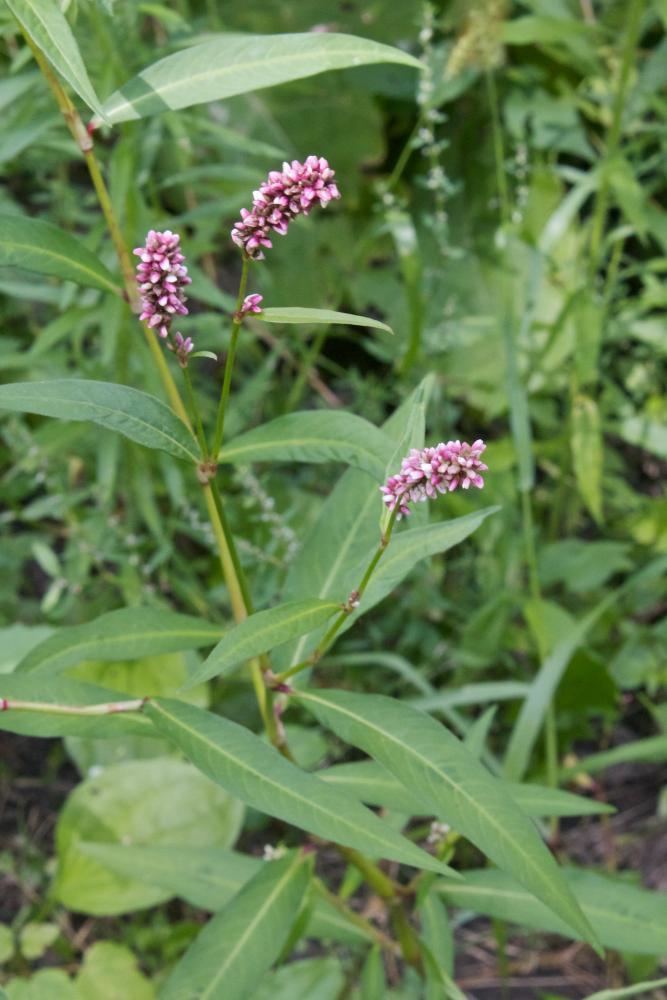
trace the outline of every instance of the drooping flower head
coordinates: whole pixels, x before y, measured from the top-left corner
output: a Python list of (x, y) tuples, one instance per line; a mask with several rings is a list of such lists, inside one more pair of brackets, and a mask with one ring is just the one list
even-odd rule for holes
[(231, 232), (232, 239), (248, 257), (257, 260), (264, 259), (263, 249), (272, 247), (270, 236), (272, 230), (282, 235), (286, 234), (290, 223), (297, 215), (308, 215), (314, 205), (324, 206), (340, 196), (335, 180), (335, 173), (325, 158), (310, 155), (303, 164), (294, 159), (291, 164), (284, 162), (282, 171), (271, 171), (267, 178), (253, 194), (253, 206), (251, 210), (241, 209), (240, 217)]
[(412, 449), (402, 462), (400, 471), (389, 478), (380, 489), (383, 495), (383, 501), (390, 512), (398, 506), (398, 519), (410, 514), (410, 504), (434, 498), (440, 493), (450, 492), (459, 488), (468, 489), (471, 485), (481, 489), (485, 485), (481, 473), (488, 469), (480, 457), (487, 446), (479, 438), (471, 445), (465, 442), (451, 441), (422, 449)]
[(168, 230), (162, 233), (151, 229), (147, 235), (145, 245), (137, 248), (132, 252), (140, 258), (136, 278), (140, 294), (142, 310), (140, 318), (162, 338), (166, 339), (169, 335), (174, 317), (188, 314), (184, 289), (191, 283), (180, 247), (180, 236)]

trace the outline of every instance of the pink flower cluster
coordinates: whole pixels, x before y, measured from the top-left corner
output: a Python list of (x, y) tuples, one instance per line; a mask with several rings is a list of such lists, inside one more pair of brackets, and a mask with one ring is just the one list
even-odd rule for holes
[(140, 318), (162, 338), (168, 337), (174, 315), (188, 315), (184, 288), (192, 282), (183, 263), (185, 259), (180, 249), (180, 236), (168, 230), (163, 232), (149, 230), (144, 246), (134, 249), (134, 254), (140, 257), (136, 278), (141, 297), (142, 310)]
[(257, 293), (253, 293), (248, 295), (244, 298), (240, 308), (234, 317), (240, 321), (246, 316), (252, 313), (257, 314), (262, 313), (262, 308), (261, 304), (263, 300), (263, 296)]
[(384, 486), (380, 487), (386, 507), (392, 512), (398, 504), (399, 511), (398, 518), (410, 513), (409, 504), (433, 498), (439, 493), (450, 492), (459, 488), (467, 489), (472, 485), (481, 489), (485, 484), (480, 473), (486, 471), (488, 467), (479, 459), (487, 446), (479, 438), (471, 445), (465, 442), (451, 441), (420, 450), (414, 449), (403, 459), (400, 472), (389, 478)]
[(253, 210), (241, 209), (241, 219), (237, 221), (231, 233), (232, 240), (241, 248), (248, 257), (257, 260), (264, 259), (263, 249), (272, 247), (270, 236), (272, 230), (282, 235), (286, 234), (290, 222), (298, 215), (307, 215), (315, 204), (324, 206), (333, 199), (341, 197), (335, 182), (335, 173), (325, 158), (310, 155), (303, 164), (294, 159), (291, 164), (284, 162), (282, 171), (271, 171), (267, 179), (253, 195)]

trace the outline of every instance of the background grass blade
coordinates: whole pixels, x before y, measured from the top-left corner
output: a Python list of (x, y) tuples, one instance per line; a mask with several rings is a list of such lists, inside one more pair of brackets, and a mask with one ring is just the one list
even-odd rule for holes
[(264, 309), (260, 317), (264, 322), (287, 325), (314, 324), (353, 326), (358, 326), (381, 330), (393, 334), (393, 330), (386, 324), (376, 319), (328, 309), (316, 309), (300, 307), (276, 307)]

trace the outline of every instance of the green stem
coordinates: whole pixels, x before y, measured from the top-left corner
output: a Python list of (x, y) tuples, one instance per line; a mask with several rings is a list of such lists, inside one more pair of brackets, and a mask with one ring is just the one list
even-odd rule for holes
[[(615, 95), (611, 123), (608, 134), (605, 158), (607, 165), (617, 152), (620, 143), (623, 113), (628, 83), (638, 41), (644, 7), (644, 0), (629, 0), (627, 7), (627, 15), (624, 47), (618, 85)], [(602, 243), (608, 207), (610, 187), (609, 182), (609, 173), (603, 164), (601, 177), (592, 219), (589, 252), (589, 273), (592, 278), (597, 272), (600, 262)]]
[(386, 900), (392, 900), (396, 893), (396, 887), (392, 879), (388, 876), (373, 862), (355, 849), (337, 844), (338, 851), (346, 860), (357, 868), (374, 891), (382, 898)]
[(212, 453), (212, 458), (216, 460), (223, 442), (225, 416), (231, 385), (231, 381), (238, 339), (242, 323), (239, 315), (245, 294), (249, 270), (249, 259), (244, 256), (235, 313), (232, 325), (230, 343), (226, 358), (222, 389), (218, 409)]
[[(132, 263), (98, 162), (95, 155), (92, 137), (88, 133), (76, 109), (44, 55), (28, 34), (23, 32), (34, 57), (52, 92), (69, 130), (85, 161), (120, 264), (126, 297), (134, 313), (139, 313), (139, 296)], [(188, 415), (164, 356), (163, 351), (153, 331), (142, 324), (151, 355), (173, 409), (185, 423), (189, 425)]]
[(181, 366), (186, 390), (186, 394), (191, 413), (194, 419), (194, 424), (197, 438), (200, 446), (202, 457), (205, 460), (208, 456), (208, 449), (202, 419), (193, 389), (190, 373), (187, 364)]
[(421, 950), (418, 938), (414, 929), (409, 922), (402, 901), (395, 901), (390, 907), (390, 914), (392, 926), (396, 934), (403, 957), (406, 963), (418, 968), (421, 966)]
[(398, 504), (391, 513), (386, 527), (381, 536), (380, 542), (365, 571), (360, 583), (350, 596), (345, 606), (308, 659), (295, 665), (272, 678), (272, 684), (281, 684), (302, 671), (314, 665), (324, 654), (331, 645), (337, 633), (361, 600), (376, 567), (388, 547), (399, 510)]
[(146, 701), (145, 698), (122, 701), (81, 706), (26, 701), (0, 698), (0, 711), (28, 711), (49, 714), (81, 716), (100, 716), (141, 711)]
[(351, 923), (358, 927), (368, 937), (375, 941), (381, 948), (390, 953), (396, 955), (399, 951), (396, 942), (355, 911), (348, 907), (340, 897), (329, 890), (320, 879), (314, 879), (314, 885), (315, 891), (331, 905), (335, 908)]
[(505, 154), (497, 90), (493, 71), (487, 70), (485, 74), (488, 98), (491, 116), (496, 179), (500, 208), (501, 222), (508, 222), (510, 215), (510, 207), (507, 180), (505, 170)]

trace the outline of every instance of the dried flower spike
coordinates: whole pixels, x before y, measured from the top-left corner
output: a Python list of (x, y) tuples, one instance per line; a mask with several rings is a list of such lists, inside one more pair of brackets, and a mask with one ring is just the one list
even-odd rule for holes
[(145, 245), (132, 251), (140, 258), (136, 278), (141, 298), (142, 311), (140, 318), (163, 339), (168, 337), (174, 316), (188, 314), (184, 289), (191, 282), (184, 264), (185, 259), (180, 249), (180, 236), (168, 230), (163, 233), (151, 229), (147, 235)]
[(398, 519), (409, 514), (411, 503), (424, 501), (435, 497), (440, 493), (450, 492), (459, 488), (468, 489), (471, 485), (481, 489), (485, 485), (481, 473), (488, 469), (480, 457), (487, 446), (479, 438), (471, 445), (465, 442), (451, 441), (420, 450), (414, 449), (403, 459), (399, 473), (390, 477), (381, 488), (383, 500), (390, 512), (398, 506)]
[(264, 259), (263, 249), (272, 247), (270, 236), (272, 230), (282, 235), (287, 233), (290, 221), (298, 215), (308, 215), (314, 204), (324, 206), (340, 195), (334, 179), (335, 173), (325, 158), (310, 155), (303, 164), (294, 159), (291, 164), (284, 162), (282, 171), (271, 171), (267, 179), (253, 195), (253, 206), (251, 210), (241, 209), (241, 215), (231, 232), (232, 239), (248, 257), (257, 260)]

